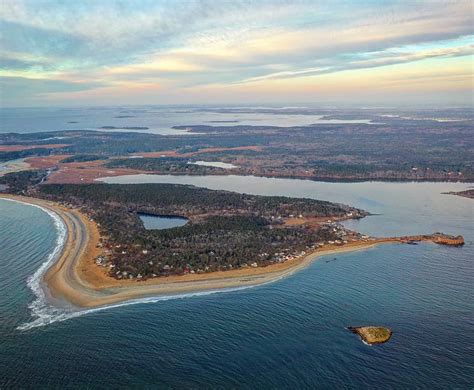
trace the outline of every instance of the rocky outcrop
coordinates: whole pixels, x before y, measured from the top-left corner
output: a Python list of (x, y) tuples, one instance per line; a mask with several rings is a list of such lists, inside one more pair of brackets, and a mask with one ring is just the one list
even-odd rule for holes
[(442, 233), (435, 233), (433, 236), (433, 242), (442, 245), (456, 246), (460, 246), (464, 245), (464, 240), (463, 236), (460, 235), (456, 236), (447, 235)]
[(360, 336), (363, 341), (368, 344), (379, 344), (387, 342), (392, 336), (392, 332), (389, 328), (381, 327), (366, 326), (362, 327), (348, 327), (348, 330)]
[(465, 244), (464, 239), (462, 235), (454, 236), (438, 232), (431, 235), (404, 236), (397, 238), (391, 238), (393, 240), (408, 244), (413, 244), (417, 242), (424, 241), (430, 241), (434, 243), (442, 245), (455, 246), (461, 246)]

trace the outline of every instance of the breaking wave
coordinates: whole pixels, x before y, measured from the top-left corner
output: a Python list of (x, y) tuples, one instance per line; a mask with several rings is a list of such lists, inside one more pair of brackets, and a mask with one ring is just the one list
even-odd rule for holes
[(36, 272), (27, 279), (27, 285), (31, 290), (35, 296), (34, 301), (29, 304), (28, 307), (31, 311), (32, 318), (36, 318), (32, 322), (20, 325), (17, 329), (21, 330), (29, 328), (31, 324), (47, 323), (52, 314), (59, 314), (60, 309), (51, 307), (47, 302), (45, 292), (41, 284), (41, 279), (47, 270), (59, 256), (66, 240), (67, 230), (63, 220), (55, 213), (41, 206), (13, 199), (4, 198), (4, 200), (23, 204), (37, 208), (48, 214), (53, 220), (55, 228), (57, 232), (56, 244), (53, 250), (48, 256), (45, 262), (43, 262)]
[(17, 327), (18, 330), (26, 330), (51, 324), (56, 322), (60, 322), (90, 314), (106, 310), (111, 309), (138, 304), (154, 303), (164, 301), (210, 295), (218, 293), (230, 292), (242, 290), (251, 288), (256, 286), (244, 286), (234, 288), (214, 290), (173, 295), (161, 296), (154, 296), (130, 300), (118, 303), (90, 309), (77, 309), (57, 308), (50, 305), (39, 305), (34, 308), (30, 305), (32, 308), (32, 312), (36, 319), (30, 322), (25, 323)]
[[(35, 295), (35, 299), (27, 306), (31, 311), (32, 320), (18, 326), (17, 329), (22, 331), (44, 326), (57, 322), (61, 322), (70, 319), (80, 317), (85, 315), (119, 307), (140, 304), (153, 303), (170, 300), (211, 295), (218, 293), (232, 292), (249, 289), (258, 285), (252, 285), (229, 288), (170, 295), (153, 296), (133, 299), (118, 303), (89, 309), (82, 309), (72, 306), (57, 307), (51, 304), (48, 300), (42, 283), (42, 279), (47, 270), (59, 258), (67, 236), (67, 229), (63, 221), (59, 215), (48, 209), (35, 204), (20, 201), (11, 199), (4, 199), (10, 201), (24, 204), (38, 208), (45, 212), (53, 219), (55, 228), (57, 232), (56, 244), (53, 250), (33, 275), (28, 278), (27, 285)], [(260, 286), (266, 284), (274, 282), (285, 276), (281, 276), (265, 283), (259, 284)]]

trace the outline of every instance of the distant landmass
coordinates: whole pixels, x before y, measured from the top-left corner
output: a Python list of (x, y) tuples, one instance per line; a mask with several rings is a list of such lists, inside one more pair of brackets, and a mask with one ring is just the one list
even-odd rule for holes
[(130, 127), (132, 126), (124, 127), (107, 126), (103, 126), (99, 128), (103, 130), (147, 130), (150, 128), (148, 127), (136, 126)]
[(207, 122), (209, 123), (237, 123), (240, 121), (236, 120), (213, 120), (211, 121)]
[[(116, 125), (105, 125), (97, 129), (102, 132), (88, 130), (39, 132), (27, 135), (11, 133), (0, 135), (0, 162), (23, 158), (49, 156), (47, 161), (56, 166), (55, 155), (97, 155), (127, 159), (132, 155), (142, 155), (150, 159), (140, 164), (121, 162), (121, 166), (147, 172), (151, 171), (188, 173), (193, 168), (186, 168), (183, 159), (199, 154), (201, 160), (218, 162), (238, 166), (232, 173), (242, 175), (333, 181), (356, 181), (375, 180), (398, 181), (435, 181), (472, 182), (474, 178), (474, 161), (472, 151), (474, 144), (469, 110), (394, 111), (370, 112), (358, 110), (347, 110), (343, 112), (335, 110), (305, 109), (304, 114), (338, 118), (367, 118), (371, 123), (357, 123), (319, 124), (289, 127), (261, 125), (255, 126), (238, 124), (233, 111), (229, 111), (229, 116), (210, 117), (212, 123), (169, 126), (177, 130), (187, 130), (178, 135), (152, 134), (148, 126), (135, 126), (128, 122), (126, 126)], [(221, 170), (202, 170), (195, 170), (190, 174), (223, 174)], [(422, 118), (463, 118), (463, 121), (429, 120)], [(93, 167), (94, 171), (104, 171), (106, 167), (104, 162)], [(50, 143), (54, 139), (61, 139), (61, 146), (55, 146)], [(151, 158), (170, 157), (168, 161), (152, 161)], [(261, 115), (258, 110), (245, 109), (250, 113)], [(227, 111), (213, 110), (223, 116)], [(62, 169), (59, 165), (59, 170), (52, 173), (53, 178)], [(124, 117), (133, 115), (124, 114), (116, 116)], [(69, 176), (73, 177), (74, 172), (68, 171)], [(87, 171), (92, 166), (84, 166)], [(470, 196), (467, 192), (460, 196)]]

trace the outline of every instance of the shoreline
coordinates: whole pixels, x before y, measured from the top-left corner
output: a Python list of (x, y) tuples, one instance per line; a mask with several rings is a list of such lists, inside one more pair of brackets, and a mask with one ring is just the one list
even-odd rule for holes
[[(59, 162), (65, 158), (71, 156), (71, 154), (25, 157), (25, 163), (30, 164), (30, 169), (47, 169), (59, 166), (58, 170), (53, 173), (49, 179), (50, 183), (63, 184), (61, 183), (79, 184), (101, 182), (105, 179), (130, 175), (187, 176), (197, 177), (214, 176), (250, 176), (273, 179), (303, 180), (307, 181), (329, 183), (363, 183), (370, 182), (393, 183), (449, 183), (472, 184), (474, 180), (472, 177), (408, 177), (372, 177), (368, 176), (362, 177), (342, 177), (335, 175), (314, 176), (294, 173), (283, 174), (275, 173), (263, 173), (259, 174), (255, 172), (242, 170), (241, 168), (225, 169), (204, 174), (195, 174), (187, 172), (173, 172), (173, 173), (124, 167), (110, 168), (103, 165), (106, 160), (100, 160), (62, 164)], [(204, 155), (206, 154), (197, 152), (178, 154), (173, 151), (164, 151), (160, 152), (146, 152), (132, 154), (137, 156), (157, 158), (163, 156), (180, 158)], [(110, 162), (115, 158), (119, 159), (130, 158), (130, 154), (111, 158)], [(63, 169), (66, 164), (67, 169)]]
[(203, 274), (174, 275), (166, 277), (155, 278), (144, 281), (126, 280), (118, 280), (111, 277), (106, 273), (105, 268), (99, 267), (94, 263), (94, 259), (101, 251), (97, 246), (100, 237), (97, 225), (77, 210), (71, 210), (52, 202), (36, 198), (0, 194), (0, 199), (5, 198), (41, 207), (57, 215), (63, 222), (67, 232), (60, 254), (41, 276), (41, 284), (46, 296), (55, 301), (64, 301), (79, 308), (97, 308), (141, 298), (175, 295), (196, 292), (204, 292), (249, 287), (270, 283), (291, 275), (303, 269), (322, 256), (372, 248), (378, 244), (402, 242), (402, 238), (381, 238), (370, 241), (351, 242), (342, 246), (327, 246), (322, 249), (317, 249), (300, 257), (282, 263), (274, 264), (265, 267), (247, 268), (229, 271), (219, 271)]

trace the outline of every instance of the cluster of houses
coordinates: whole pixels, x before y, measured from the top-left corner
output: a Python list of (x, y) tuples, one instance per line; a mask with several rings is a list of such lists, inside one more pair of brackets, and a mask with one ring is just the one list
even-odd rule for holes
[(100, 255), (95, 258), (95, 264), (99, 266), (106, 266), (107, 264), (107, 260), (106, 256), (102, 255)]
[(306, 251), (295, 252), (291, 252), (292, 251), (288, 250), (288, 249), (274, 254), (271, 260), (270, 259), (271, 262), (282, 263), (296, 258), (302, 256), (306, 254)]
[[(316, 243), (306, 247), (306, 251), (295, 251), (285, 250), (274, 254), (270, 261), (271, 262), (282, 263), (303, 256), (307, 253), (323, 247), (326, 245), (333, 245), (340, 246), (350, 243), (348, 242), (365, 241), (373, 241), (376, 239), (369, 236), (351, 231), (347, 229), (341, 224), (328, 219), (323, 225), (323, 228), (330, 230), (335, 239)], [(265, 259), (269, 253), (262, 253), (258, 256)], [(354, 214), (349, 212), (348, 216), (350, 217)]]
[(255, 262), (249, 264), (245, 263), (243, 263), (239, 266), (242, 268), (248, 268), (249, 266), (253, 268), (257, 268), (258, 266), (259, 265)]
[(328, 244), (333, 245), (343, 245), (349, 242), (364, 241), (373, 241), (376, 239), (367, 235), (348, 230), (344, 226), (339, 223), (329, 220), (328, 220), (325, 226), (330, 229), (337, 239), (331, 241), (327, 241)]
[[(326, 245), (344, 245), (351, 241), (372, 240), (369, 236), (364, 235), (345, 229), (343, 225), (333, 220), (328, 220), (321, 225), (321, 228), (330, 231), (330, 236), (335, 238), (330, 240), (317, 242), (312, 245), (307, 245), (305, 250), (284, 249), (279, 252), (272, 254), (265, 252), (259, 253), (257, 261), (249, 263), (243, 263), (238, 266), (241, 268), (257, 268), (259, 264), (268, 261), (271, 263), (281, 263), (302, 257), (311, 252)], [(117, 279), (134, 279), (138, 281), (146, 279), (143, 274), (128, 271), (116, 270), (112, 270), (116, 266), (109, 261), (114, 252), (126, 255), (128, 251), (119, 244), (111, 246), (102, 238), (97, 247), (102, 249), (102, 253), (95, 258), (95, 265), (111, 269)], [(188, 263), (182, 270), (183, 274), (201, 274), (211, 271), (208, 266), (195, 269)], [(159, 274), (154, 273), (148, 276), (156, 277), (161, 276), (165, 276), (174, 273), (174, 266), (166, 264), (161, 266)], [(271, 217), (273, 223), (284, 223), (283, 217), (279, 216)], [(219, 270), (232, 270), (234, 267), (230, 264), (219, 266)], [(137, 254), (149, 255), (149, 249), (137, 250)], [(347, 217), (351, 218), (358, 213), (355, 212), (348, 212)], [(303, 218), (303, 215), (289, 215), (290, 218), (294, 217)], [(213, 256), (216, 254), (211, 251), (209, 255)], [(149, 260), (148, 264), (153, 265), (153, 261)], [(179, 255), (177, 252), (172, 255)]]

